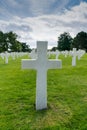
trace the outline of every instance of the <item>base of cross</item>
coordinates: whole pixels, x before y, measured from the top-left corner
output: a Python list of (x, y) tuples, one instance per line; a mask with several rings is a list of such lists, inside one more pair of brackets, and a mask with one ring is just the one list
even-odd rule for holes
[(46, 109), (45, 107), (42, 107), (42, 110), (41, 108), (39, 109), (36, 108), (36, 103), (34, 103), (34, 109), (38, 111), (41, 110), (39, 111), (48, 110), (50, 108), (48, 104), (47, 105)]

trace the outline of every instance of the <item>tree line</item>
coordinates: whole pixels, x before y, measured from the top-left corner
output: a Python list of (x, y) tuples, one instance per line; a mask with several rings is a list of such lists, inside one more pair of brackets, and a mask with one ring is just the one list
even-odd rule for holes
[[(57, 49), (61, 51), (67, 50), (68, 50), (68, 51), (73, 49), (71, 48), (77, 48), (77, 50), (80, 49), (82, 49), (86, 51), (87, 53), (87, 33), (83, 31), (79, 32), (73, 39), (70, 34), (71, 33), (65, 32), (61, 34), (60, 35), (58, 38), (58, 42), (57, 47), (54, 47), (50, 50), (54, 51), (57, 50)], [(1, 31), (0, 32), (0, 53), (3, 52), (7, 51), (12, 52), (31, 52), (30, 46), (25, 43), (21, 42), (17, 40), (18, 36), (17, 34), (12, 31), (5, 33)]]
[(18, 36), (17, 34), (12, 31), (5, 33), (2, 31), (0, 31), (0, 53), (3, 52), (7, 51), (12, 52), (30, 52), (31, 51), (30, 46), (25, 43), (21, 42), (17, 40)]
[(60, 35), (58, 38), (57, 47), (53, 47), (52, 50), (55, 51), (57, 49), (61, 51), (67, 50), (68, 50), (68, 51), (73, 49), (71, 48), (77, 48), (77, 50), (80, 49), (82, 49), (86, 51), (87, 53), (87, 33), (83, 31), (79, 32), (73, 39), (71, 36), (68, 32), (63, 32), (65, 33), (61, 34)]

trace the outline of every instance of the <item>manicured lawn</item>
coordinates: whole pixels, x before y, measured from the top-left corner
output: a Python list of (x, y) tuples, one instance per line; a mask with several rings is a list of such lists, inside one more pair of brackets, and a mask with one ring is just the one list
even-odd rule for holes
[[(62, 59), (63, 68), (59, 70), (48, 70), (47, 77), (48, 77), (47, 81), (48, 101), (48, 108), (47, 110), (37, 111), (35, 110), (35, 106), (36, 76), (36, 71), (34, 70), (22, 70), (21, 67), (21, 58), (17, 59), (13, 61), (10, 57), (9, 62), (9, 64), (4, 64), (3, 60), (0, 57), (0, 130), (87, 130), (87, 54), (85, 54), (81, 59), (79, 62), (77, 59), (77, 66), (72, 68), (71, 63), (71, 57), (64, 58), (66, 57), (62, 56), (59, 57)], [(29, 58), (27, 56), (23, 57), (22, 58)]]

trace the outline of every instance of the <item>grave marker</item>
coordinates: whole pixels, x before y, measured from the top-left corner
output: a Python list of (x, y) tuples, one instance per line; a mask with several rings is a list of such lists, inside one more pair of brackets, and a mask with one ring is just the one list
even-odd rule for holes
[(61, 68), (62, 66), (62, 61), (60, 60), (48, 60), (47, 57), (47, 42), (43, 41), (38, 41), (37, 44), (37, 59), (23, 59), (22, 62), (22, 69), (35, 69), (37, 70), (37, 74), (36, 89), (36, 110), (46, 109), (47, 107), (47, 71), (48, 69), (52, 69)]
[(72, 59), (72, 66), (76, 66), (76, 57), (77, 55), (76, 48), (73, 48), (73, 52), (72, 56), (73, 54)]
[(8, 64), (8, 52), (6, 50), (5, 55), (5, 63)]

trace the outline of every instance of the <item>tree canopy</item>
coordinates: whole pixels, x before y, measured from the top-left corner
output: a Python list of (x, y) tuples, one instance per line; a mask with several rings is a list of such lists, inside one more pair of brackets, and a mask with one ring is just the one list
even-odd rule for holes
[(87, 33), (83, 31), (79, 32), (74, 38), (71, 37), (69, 33), (65, 32), (62, 34), (61, 33), (59, 37), (58, 38), (58, 46), (57, 47), (60, 51), (65, 50), (69, 50), (73, 48), (73, 47), (78, 49), (82, 49), (86, 51), (87, 53)]
[(58, 39), (58, 48), (60, 51), (63, 50), (70, 50), (72, 42), (72, 38), (69, 33), (65, 32), (59, 36)]
[(11, 31), (7, 33), (2, 33), (4, 32), (0, 31), (0, 52), (10, 51), (13, 52), (19, 52), (23, 51), (24, 52), (30, 52), (31, 51), (30, 46), (25, 43), (21, 43), (21, 42), (17, 40), (18, 36), (17, 34)]
[(83, 31), (79, 32), (73, 40), (73, 42), (72, 46), (78, 49), (83, 49), (87, 51), (87, 33)]

